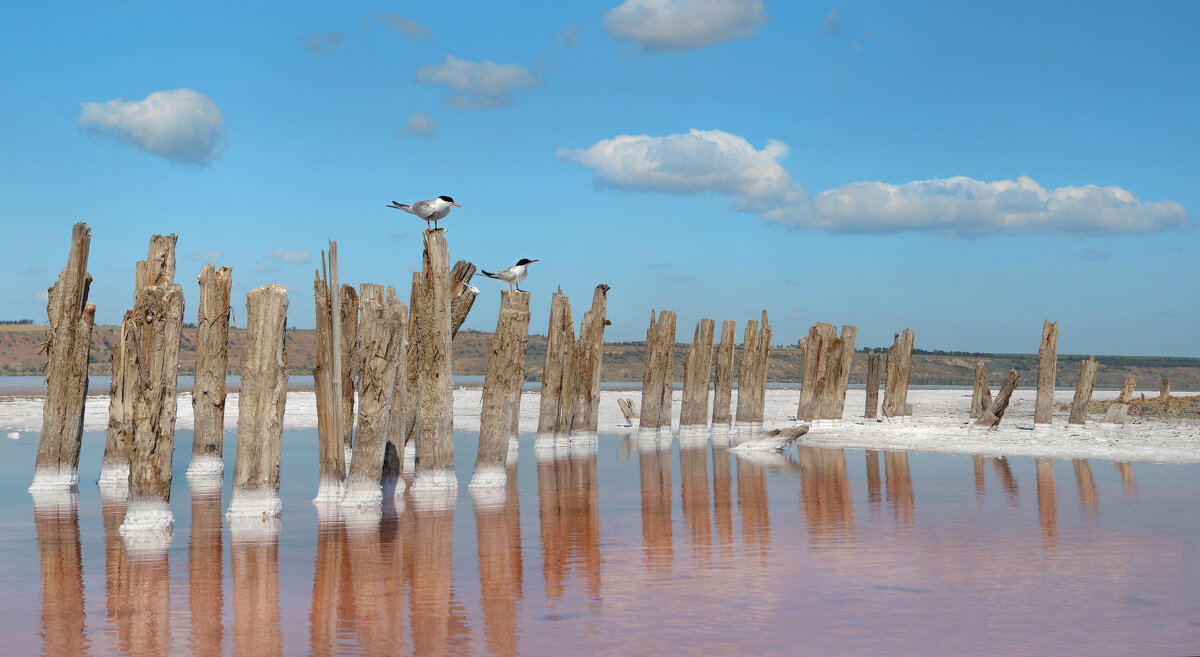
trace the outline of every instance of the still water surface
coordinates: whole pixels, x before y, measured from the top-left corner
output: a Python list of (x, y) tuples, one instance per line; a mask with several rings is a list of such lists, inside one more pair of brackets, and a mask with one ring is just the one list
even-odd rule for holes
[[(506, 493), (476, 498), (465, 485), (446, 508), (401, 500), (377, 522), (348, 524), (316, 510), (316, 432), (288, 431), (285, 435), (282, 491), (284, 515), (278, 537), (264, 542), (233, 537), (222, 516), (230, 491), (192, 494), (185, 477), (191, 432), (177, 434), (173, 540), (166, 556), (134, 558), (117, 532), (124, 505), (102, 503), (95, 486), (104, 435), (85, 434), (80, 491), (74, 504), (37, 511), (28, 492), (37, 436), (4, 441), (0, 450), (0, 655), (91, 655), (524, 654), (1180, 654), (1200, 652), (1199, 471), (1195, 466), (1048, 461), (804, 448), (781, 455), (745, 458), (709, 443), (657, 443), (604, 435), (589, 445), (535, 450), (532, 436), (524, 436)], [(469, 482), (476, 433), (457, 434), (459, 482)], [(235, 453), (229, 432), (225, 454)]]

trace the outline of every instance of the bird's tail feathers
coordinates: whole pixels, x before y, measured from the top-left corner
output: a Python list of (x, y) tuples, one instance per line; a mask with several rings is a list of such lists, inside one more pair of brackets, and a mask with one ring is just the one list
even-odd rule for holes
[(401, 204), (395, 201), (393, 201), (390, 205), (386, 206), (392, 208), (402, 210), (408, 212), (412, 212), (410, 205), (405, 204)]
[(487, 277), (495, 279), (497, 277), (494, 273), (485, 271), (486, 270), (479, 270), (480, 273)]

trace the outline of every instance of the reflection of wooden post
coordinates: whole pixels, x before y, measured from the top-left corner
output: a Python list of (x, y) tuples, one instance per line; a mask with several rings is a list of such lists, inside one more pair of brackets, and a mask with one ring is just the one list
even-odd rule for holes
[(725, 556), (729, 556), (733, 543), (733, 522), (732, 505), (733, 501), (732, 484), (731, 459), (728, 448), (718, 447), (715, 443), (712, 448), (713, 478), (713, 508), (716, 527), (718, 545), (722, 547), (721, 553)]
[(230, 517), (275, 517), (281, 514), (281, 503), (279, 497), (281, 445), (287, 383), (285, 329), (288, 303), (285, 288), (275, 283), (255, 288), (247, 296), (247, 334), (241, 362), (242, 384), (239, 399), (236, 458), (231, 502), (226, 514)]
[(685, 447), (681, 445), (679, 452), (682, 508), (685, 525), (689, 531), (693, 545), (702, 557), (708, 557), (712, 544), (712, 524), (708, 483), (708, 456), (706, 442), (697, 447)]
[(907, 328), (901, 333), (895, 335), (893, 344), (887, 351), (885, 394), (883, 405), (883, 416), (888, 417), (895, 417), (904, 416), (909, 413), (907, 401), (907, 395), (911, 373), (914, 344), (914, 338), (912, 330)]
[[(331, 502), (340, 499), (345, 475), (345, 456), (341, 417), (341, 397), (337, 391), (341, 387), (340, 369), (334, 366), (335, 352), (340, 353), (341, 347), (340, 342), (335, 343), (334, 316), (330, 283), (325, 270), (315, 274), (314, 290), (316, 337), (316, 355), (313, 375), (317, 410), (319, 481), (318, 493), (314, 502)], [(331, 254), (336, 248), (336, 243), (330, 242)], [(336, 258), (331, 258), (331, 264), (336, 262)], [(324, 253), (321, 261), (324, 269)]]
[[(229, 267), (216, 268), (211, 264), (203, 267), (197, 279), (200, 286), (200, 298), (197, 314), (197, 331), (192, 402), (194, 421), (193, 449), (188, 475), (219, 474), (223, 472), (223, 441), (229, 337), (232, 273)], [(114, 364), (116, 364), (116, 350), (114, 350)]]
[(528, 339), (530, 292), (501, 292), (501, 304), (496, 329), (489, 340), (480, 421), (479, 445), (471, 487), (503, 487), (507, 482), (506, 462), (513, 423), (513, 414), (517, 413)]
[(412, 584), (409, 603), (414, 651), (415, 655), (441, 655), (448, 654), (453, 581), (452, 560), (453, 528), (453, 509), (426, 510), (418, 507), (414, 512)]
[(984, 361), (977, 361), (975, 368), (974, 381), (974, 385), (970, 413), (970, 419), (976, 419), (991, 405), (991, 393), (986, 380), (986, 371)]
[(574, 333), (569, 298), (561, 293), (561, 289), (552, 296), (547, 338), (546, 357), (542, 378), (542, 386), (539, 415), (538, 433), (554, 433), (558, 430), (560, 408), (566, 400), (562, 399), (563, 380), (567, 373), (574, 342)]
[(973, 455), (973, 466), (976, 491), (977, 498), (982, 500), (985, 490), (985, 479), (984, 460), (982, 456), (978, 455)]
[(1011, 396), (1017, 385), (1018, 377), (1016, 370), (1011, 370), (1005, 379), (995, 399), (985, 412), (984, 411), (976, 422), (974, 426), (991, 427), (998, 425), (1009, 403)]
[(1130, 401), (1138, 378), (1134, 375), (1128, 375), (1125, 381), (1121, 392), (1117, 400), (1108, 407), (1103, 422), (1105, 424), (1114, 424), (1118, 425), (1123, 424), (1126, 418)]
[(310, 617), (309, 621), (310, 631), (309, 647), (312, 655), (331, 656), (339, 654), (338, 640), (340, 623), (339, 604), (348, 594), (343, 589), (351, 585), (348, 569), (346, 524), (339, 519), (333, 520), (331, 511), (318, 507), (318, 525)]
[(911, 475), (907, 452), (884, 451), (884, 466), (886, 481), (886, 494), (895, 519), (905, 525), (911, 525), (914, 519), (915, 505)]
[(1037, 375), (1037, 389), (1035, 407), (1035, 424), (1048, 424), (1052, 423), (1054, 390), (1056, 385), (1058, 323), (1044, 320), (1043, 333), (1039, 349), (1039, 355)]
[(127, 639), (123, 652), (130, 655), (168, 655), (171, 650), (171, 619), (169, 563), (165, 549), (161, 554), (143, 555), (127, 561), (125, 598), (122, 602), (123, 638)]
[(457, 481), (454, 472), (453, 415), (453, 385), (451, 367), (452, 340), (450, 314), (451, 307), (450, 298), (449, 254), (444, 230), (424, 232), (425, 243), (419, 311), (414, 327), (417, 350), (415, 359), (410, 356), (409, 366), (417, 368), (416, 402), (417, 434), (417, 473), (414, 488), (457, 489)]
[(676, 325), (676, 316), (674, 312), (664, 310), (659, 313), (657, 323), (652, 313), (650, 326), (647, 331), (644, 375), (643, 382), (640, 426), (648, 428), (671, 427), (671, 417), (674, 352)]
[(1044, 546), (1048, 548), (1057, 547), (1057, 516), (1056, 491), (1053, 462), (1051, 459), (1040, 458), (1035, 460), (1036, 466), (1037, 495), (1039, 516)]
[(222, 645), (223, 626), (222, 619), (223, 602), (222, 579), (223, 558), (222, 547), (221, 492), (219, 488), (211, 491), (193, 489), (191, 501), (191, 525), (188, 548), (188, 591), (189, 599), (191, 646), (196, 657), (216, 657), (223, 654)]
[(1081, 362), (1079, 380), (1076, 388), (1068, 424), (1082, 425), (1086, 424), (1088, 413), (1088, 406), (1091, 400), (1098, 368), (1094, 355), (1090, 360)]
[(866, 468), (868, 487), (868, 502), (873, 505), (879, 504), (882, 500), (882, 491), (878, 451), (876, 450), (865, 450)]
[(48, 356), (46, 370), (47, 396), (43, 407), (42, 430), (39, 443), (32, 489), (69, 489), (78, 485), (78, 463), (83, 427), (83, 414), (88, 382), (87, 368), (91, 335), (96, 305), (87, 301), (91, 278), (87, 271), (91, 232), (85, 223), (77, 223), (73, 228), (69, 258), (57, 281), (48, 291), (47, 312), (50, 324), (45, 349)]
[(1096, 511), (1098, 500), (1098, 494), (1089, 461), (1085, 459), (1077, 459), (1073, 461), (1073, 465), (1079, 490), (1081, 505), (1086, 512), (1093, 513)]
[(877, 417), (879, 405), (879, 389), (881, 380), (882, 368), (882, 355), (876, 352), (868, 354), (866, 385), (866, 395), (865, 412), (864, 417), (869, 419)]
[(712, 424), (714, 428), (719, 425), (729, 426), (732, 421), (731, 407), (732, 394), (733, 365), (736, 334), (736, 321), (726, 320), (722, 324), (721, 341), (716, 350), (714, 374), (714, 393), (712, 419)]
[[(34, 491), (34, 518), (40, 562), (42, 591), (41, 628), (44, 655), (88, 655), (87, 640), (85, 636), (85, 611), (80, 536), (76, 493)], [(17, 594), (16, 590), (10, 589), (10, 594)]]
[(498, 504), (485, 497), (472, 497), (475, 517), (483, 624), (489, 655), (518, 655), (518, 605), (523, 598), (523, 571), (520, 534), (519, 500), (515, 468), (507, 479), (507, 487), (500, 493), (504, 496)]
[(268, 657), (282, 655), (283, 638), (279, 600), (278, 535), (273, 535), (266, 539), (259, 536), (239, 537), (237, 528), (231, 531), (231, 563), (233, 587), (232, 603), (233, 609), (233, 644), (235, 654)]
[[(671, 466), (671, 448), (669, 442), (643, 441), (639, 444), (639, 460), (643, 547), (646, 564), (651, 571), (670, 568), (673, 558), (673, 540)], [(739, 484), (742, 478), (738, 476)]]
[(708, 402), (709, 380), (712, 364), (712, 350), (715, 327), (715, 321), (711, 319), (702, 319), (695, 329), (693, 341), (688, 350), (684, 368), (684, 382), (680, 418), (680, 425), (706, 425), (708, 417)]
[(739, 510), (743, 532), (743, 542), (746, 548), (757, 551), (759, 557), (765, 557), (770, 547), (770, 519), (767, 492), (766, 472), (764, 466), (739, 457), (736, 461), (736, 486)]

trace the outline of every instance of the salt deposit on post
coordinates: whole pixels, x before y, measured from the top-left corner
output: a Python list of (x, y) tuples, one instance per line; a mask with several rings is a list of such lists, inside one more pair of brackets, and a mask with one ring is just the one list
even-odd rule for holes
[(197, 315), (196, 357), (192, 403), (194, 419), (194, 430), (192, 456), (187, 473), (189, 478), (223, 474), (223, 442), (231, 301), (232, 271), (228, 266), (217, 269), (210, 264), (203, 267), (197, 279), (201, 289)]
[(513, 417), (519, 410), (519, 396), (523, 378), (530, 314), (529, 309), (530, 293), (502, 291), (500, 309), (495, 331), (489, 340), (480, 421), (478, 453), (470, 486), (474, 488), (503, 487), (507, 482), (506, 464), (510, 439), (515, 437)]

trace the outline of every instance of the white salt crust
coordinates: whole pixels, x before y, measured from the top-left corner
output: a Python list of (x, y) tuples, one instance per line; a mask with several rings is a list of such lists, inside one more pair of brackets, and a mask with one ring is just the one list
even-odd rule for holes
[(127, 559), (134, 561), (140, 561), (166, 558), (173, 536), (173, 530), (167, 530), (121, 532)]
[(344, 471), (349, 472), (352, 459), (353, 451), (352, 446), (348, 445), (343, 445), (344, 461)]
[(383, 499), (382, 488), (378, 481), (349, 479), (339, 504), (342, 508), (353, 507), (380, 507)]
[(457, 488), (417, 489), (414, 485), (412, 492), (413, 508), (418, 512), (440, 512), (453, 510), (457, 501)]
[(77, 488), (79, 482), (78, 471), (74, 468), (65, 466), (61, 468), (48, 467), (35, 469), (34, 478), (28, 490), (33, 491), (68, 490)]
[(280, 516), (282, 511), (282, 504), (277, 491), (269, 489), (241, 490), (234, 487), (230, 504), (225, 514), (227, 518), (246, 517), (268, 517)]
[(471, 488), (472, 506), (476, 511), (483, 510), (487, 510), (502, 509), (507, 501), (507, 491), (505, 487), (475, 487)]
[(251, 516), (231, 516), (227, 518), (229, 526), (231, 544), (238, 545), (269, 543), (277, 541), (282, 519), (278, 516), (259, 516), (255, 517)]
[(449, 468), (441, 469), (422, 469), (417, 472), (410, 490), (414, 493), (436, 490), (444, 490), (453, 491), (458, 489), (458, 482), (454, 470)]
[(472, 489), (495, 488), (502, 488), (506, 486), (507, 482), (507, 472), (505, 468), (500, 466), (485, 466), (483, 467), (476, 467), (469, 485)]
[(130, 462), (126, 459), (110, 459), (102, 461), (100, 472), (96, 484), (102, 488), (128, 486), (128, 482), (130, 470)]
[(382, 509), (381, 505), (365, 506), (343, 506), (339, 508), (341, 521), (351, 533), (360, 532), (377, 528), (382, 518)]
[(192, 459), (186, 472), (186, 476), (190, 479), (194, 477), (203, 477), (215, 475), (222, 475), (224, 471), (224, 463), (221, 457), (211, 454), (201, 454), (197, 455), (193, 455)]
[(518, 461), (519, 455), (519, 442), (516, 437), (512, 437), (509, 442), (507, 455), (506, 456), (506, 465), (509, 466), (515, 465)]
[(138, 534), (171, 534), (174, 526), (174, 518), (167, 501), (159, 499), (130, 499), (127, 504), (124, 520), (119, 529), (120, 534), (127, 538), (127, 545), (131, 536)]
[(47, 490), (30, 490), (35, 512), (54, 512), (58, 513), (74, 511), (77, 507), (78, 493), (77, 489), (51, 489)]
[(341, 500), (344, 490), (343, 483), (338, 479), (334, 477), (320, 477), (317, 496), (314, 498), (313, 503), (318, 506), (327, 504), (331, 505), (335, 505)]

